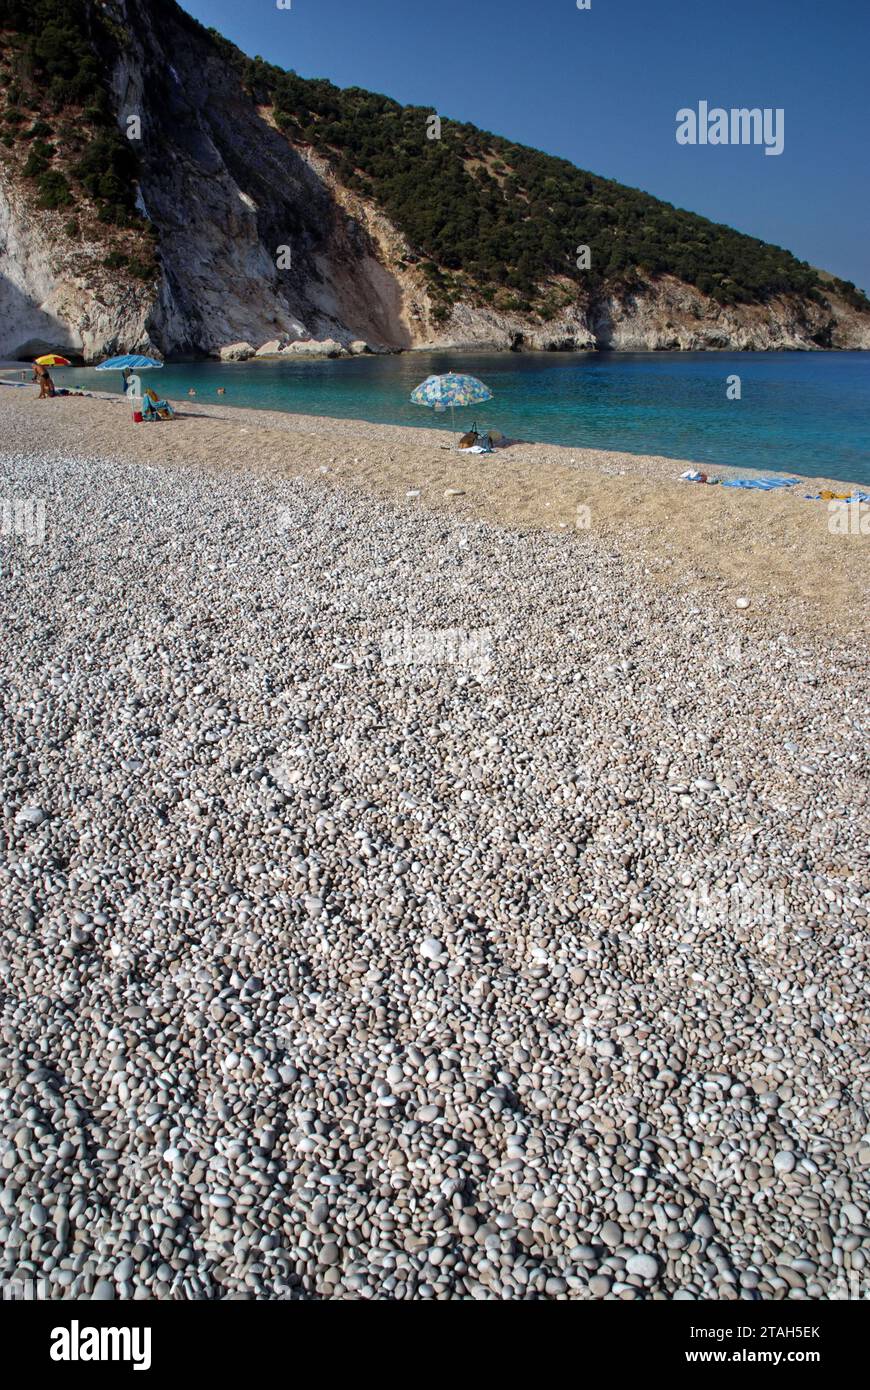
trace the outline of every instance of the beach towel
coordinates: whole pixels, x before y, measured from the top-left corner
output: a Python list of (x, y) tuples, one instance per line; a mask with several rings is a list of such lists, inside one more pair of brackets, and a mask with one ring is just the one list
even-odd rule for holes
[(784, 487), (790, 487), (798, 485), (799, 479), (774, 478), (738, 479), (722, 480), (721, 485), (725, 487), (732, 487), (744, 489), (772, 490)]
[(851, 503), (859, 503), (863, 504), (870, 503), (870, 493), (859, 490), (855, 490), (850, 494), (834, 494), (826, 490), (822, 492), (814, 494), (803, 494), (804, 500), (812, 500), (816, 501), (821, 500), (829, 501), (834, 500), (842, 500)]

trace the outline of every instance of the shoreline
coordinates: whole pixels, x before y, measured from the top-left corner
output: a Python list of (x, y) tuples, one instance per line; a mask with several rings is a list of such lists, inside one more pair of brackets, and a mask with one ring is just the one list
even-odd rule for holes
[[(830, 534), (827, 503), (803, 499), (805, 490), (843, 492), (854, 486), (828, 478), (800, 478), (798, 487), (768, 493), (678, 481), (689, 460), (515, 441), (489, 455), (464, 455), (447, 445), (448, 431), (188, 401), (178, 402), (175, 422), (138, 426), (132, 422), (126, 399), (115, 393), (37, 401), (31, 393), (8, 388), (0, 393), (0, 406), (12, 426), (3, 433), (11, 445), (32, 442), (106, 458), (115, 457), (173, 468), (199, 467), (223, 473), (245, 471), (273, 477), (308, 477), (327, 487), (369, 493), (406, 510), (411, 506), (521, 531), (545, 529), (597, 540), (628, 564), (642, 564), (652, 582), (687, 595), (708, 593), (726, 610), (741, 596), (785, 629), (834, 625), (853, 628), (866, 600), (866, 536)], [(751, 469), (702, 467), (709, 477), (757, 477)]]
[[(580, 356), (640, 356), (681, 358), (694, 355), (829, 356), (851, 353), (870, 353), (870, 348), (858, 346), (840, 347), (740, 348), (735, 346), (695, 348), (618, 348), (593, 346), (585, 348), (570, 348), (499, 347), (491, 340), (472, 341), (462, 343), (422, 343), (399, 347), (385, 346), (368, 347), (366, 352), (341, 351), (305, 352), (280, 351), (268, 354), (256, 349), (250, 356), (242, 358), (222, 358), (219, 352), (187, 356), (171, 355), (162, 359), (166, 366), (201, 365), (207, 364), (229, 366), (262, 362), (321, 360), (352, 361), (359, 357), (395, 356), (434, 353), (473, 355), (551, 357)], [(30, 361), (16, 359), (0, 359), (0, 371), (28, 369)], [(102, 357), (90, 362), (74, 361), (70, 364), (76, 369), (94, 369)]]
[[(585, 458), (601, 457), (605, 462), (616, 456), (622, 465), (628, 460), (638, 460), (642, 467), (651, 459), (664, 465), (663, 477), (671, 478), (688, 468), (697, 469), (718, 480), (778, 475), (797, 479), (799, 485), (825, 487), (838, 492), (848, 488), (866, 491), (870, 486), (870, 478), (865, 482), (854, 476), (840, 476), (836, 471), (823, 473), (798, 471), (786, 463), (755, 462), (755, 455), (751, 465), (672, 452), (662, 453), (653, 448), (643, 448), (638, 440), (635, 446), (610, 446), (601, 440), (591, 444), (565, 442), (563, 438), (546, 439), (515, 434), (508, 442), (517, 446), (541, 448), (562, 455), (581, 455)], [(400, 430), (416, 435), (440, 435), (455, 440), (466, 426), (457, 424), (455, 436), (449, 427), (434, 423), (416, 425), (408, 420), (382, 420), (351, 415), (323, 415), (303, 410), (288, 411), (274, 405), (245, 404), (221, 405), (215, 399), (215, 380), (222, 379), (213, 374), (209, 383), (199, 385), (203, 397), (195, 397), (195, 409), (201, 411), (216, 408), (248, 411), (266, 421), (266, 428), (288, 417), (294, 429), (306, 420), (314, 421), (318, 431), (328, 426), (389, 431)], [(74, 375), (81, 370), (92, 373), (93, 368), (75, 367), (69, 379), (64, 379), (69, 369), (59, 369), (56, 386), (74, 391), (81, 391), (91, 397), (117, 402), (124, 399), (111, 376), (108, 389), (77, 383)], [(0, 360), (0, 393), (3, 397), (29, 384), (29, 364)], [(190, 359), (187, 366), (226, 370), (229, 390), (233, 368), (256, 366), (258, 361), (272, 368), (288, 359), (277, 356), (237, 362), (212, 359)], [(703, 353), (672, 354), (657, 352), (618, 354), (585, 353), (559, 354), (539, 352), (525, 355), (557, 357), (629, 356), (656, 359), (669, 356), (702, 357), (710, 355)], [(189, 410), (192, 403), (185, 388), (176, 383), (177, 395), (161, 386), (160, 393), (181, 410)], [(500, 421), (496, 418), (489, 422), (509, 435), (518, 428), (518, 421)], [(473, 355), (500, 357), (518, 355), (494, 350), (490, 352), (481, 351)], [(443, 349), (448, 356), (454, 351), (460, 359), (468, 355), (463, 349)], [(166, 362), (168, 367), (182, 368), (186, 360)], [(704, 441), (701, 433), (694, 442), (702, 454)], [(742, 355), (723, 348), (720, 355), (735, 357)], [(157, 390), (158, 379), (154, 375), (147, 385)], [(357, 363), (361, 355), (350, 355), (344, 360)], [(807, 354), (794, 352), (776, 354), (782, 356), (803, 356)], [(803, 463), (811, 468), (815, 460), (806, 459)], [(318, 360), (322, 366), (328, 360), (325, 356)], [(764, 353), (741, 354), (764, 357)], [(15, 373), (23, 380), (11, 380)], [(295, 365), (305, 365), (301, 357)]]
[[(326, 429), (343, 426), (350, 434), (389, 433), (413, 437), (420, 443), (429, 442), (434, 438), (453, 441), (450, 446), (442, 442), (437, 447), (457, 453), (453, 446), (463, 429), (432, 425), (412, 425), (370, 420), (363, 417), (322, 415), (300, 411), (287, 411), (257, 406), (220, 405), (213, 402), (168, 394), (166, 398), (180, 416), (218, 419), (235, 416), (250, 416), (252, 421), (265, 420), (263, 428), (321, 435)], [(863, 490), (864, 485), (828, 474), (800, 474), (781, 467), (770, 471), (683, 457), (645, 452), (567, 445), (532, 439), (512, 438), (506, 440), (506, 448), (497, 449), (494, 456), (503, 456), (508, 450), (535, 449), (594, 463), (598, 459), (605, 470), (615, 459), (621, 467), (636, 461), (639, 470), (647, 474), (649, 465), (655, 465), (663, 481), (680, 480), (675, 470), (697, 469), (719, 479), (744, 478), (773, 475), (794, 478), (808, 488), (827, 488), (841, 490), (847, 487)], [(126, 405), (122, 392), (81, 387), (68, 389), (82, 392), (85, 398), (99, 400), (115, 405)], [(211, 362), (229, 368), (239, 364)], [(0, 363), (0, 373), (8, 370), (8, 364)], [(9, 384), (0, 374), (0, 387)], [(306, 431), (306, 422), (313, 428)], [(13, 382), (13, 389), (21, 388)]]

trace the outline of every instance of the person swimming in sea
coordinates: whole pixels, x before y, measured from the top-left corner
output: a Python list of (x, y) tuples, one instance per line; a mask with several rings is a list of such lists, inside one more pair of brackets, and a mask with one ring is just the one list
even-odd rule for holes
[(34, 364), (33, 380), (39, 383), (40, 387), (39, 399), (52, 398), (55, 393), (55, 389), (53, 381), (47, 367), (38, 363)]
[(225, 395), (225, 388), (221, 387), (216, 389), (216, 393), (220, 396)]

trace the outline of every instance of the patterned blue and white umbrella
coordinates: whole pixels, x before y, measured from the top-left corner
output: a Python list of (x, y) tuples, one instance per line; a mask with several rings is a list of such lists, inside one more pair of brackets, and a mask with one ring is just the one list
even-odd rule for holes
[(158, 369), (163, 367), (163, 362), (143, 355), (131, 354), (113, 357), (97, 365), (95, 370), (99, 371), (124, 370), (135, 370)]
[(142, 370), (163, 368), (163, 362), (149, 357), (137, 354), (128, 354), (110, 358), (96, 366), (95, 371), (122, 371), (123, 375), (122, 389), (127, 391), (131, 384), (136, 395), (141, 395), (141, 384), (133, 373)]
[(477, 378), (466, 374), (449, 373), (441, 375), (432, 375), (414, 389), (410, 396), (411, 402), (437, 410), (443, 410), (450, 406), (452, 424), (455, 429), (454, 409), (482, 403), (492, 398), (492, 391)]

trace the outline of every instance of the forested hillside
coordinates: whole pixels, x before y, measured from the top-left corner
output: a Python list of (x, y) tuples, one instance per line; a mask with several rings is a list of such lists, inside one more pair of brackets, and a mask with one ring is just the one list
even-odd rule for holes
[[(427, 108), (403, 106), (384, 96), (302, 77), (244, 53), (168, 0), (0, 0), (0, 342), (8, 355), (45, 344), (87, 357), (121, 349), (195, 355), (294, 349), (304, 342), (394, 350), (425, 345), (530, 350), (803, 350), (870, 347), (870, 303), (861, 292), (783, 250)], [(292, 242), (289, 262), (275, 253)]]
[[(325, 79), (306, 79), (256, 58), (246, 58), (214, 29), (208, 31), (228, 61), (238, 64), (253, 99), (273, 106), (280, 127), (331, 158), (344, 184), (378, 201), (424, 259), (434, 284), (445, 292), (474, 286), (488, 299), (500, 285), (515, 290), (521, 308), (547, 307), (555, 292), (546, 283), (563, 277), (592, 293), (616, 281), (630, 286), (635, 271), (673, 275), (723, 304), (758, 303), (783, 292), (822, 300), (825, 286), (817, 271), (787, 251), (581, 169), (567, 161), (509, 141), (469, 124), (441, 119), (439, 140), (427, 138), (427, 122), (436, 113), (430, 108), (410, 107), (358, 88), (341, 89)], [(827, 282), (856, 307), (870, 308), (870, 302), (852, 283), (834, 279)], [(577, 268), (577, 248), (590, 246), (591, 269)]]
[[(83, 0), (0, 0), (0, 144), (18, 158), (24, 178), (33, 184), (39, 209), (68, 212), (67, 233), (73, 238), (81, 234), (80, 215), (95, 215), (104, 227), (109, 268), (127, 267), (131, 273), (147, 280), (158, 272), (148, 240), (156, 237), (156, 231), (136, 211), (137, 156), (135, 144), (125, 139), (118, 129), (106, 77), (124, 34), (113, 29), (110, 19)], [(135, 240), (138, 250), (130, 257), (123, 248)], [(123, 235), (124, 229), (137, 233), (135, 239)]]
[[(406, 237), (442, 318), (459, 298), (549, 318), (570, 302), (614, 286), (631, 289), (638, 278), (670, 274), (722, 304), (761, 304), (776, 295), (790, 294), (822, 303), (832, 288), (855, 308), (870, 309), (867, 299), (849, 283), (826, 278), (785, 251), (544, 154), (464, 124), (442, 119), (439, 139), (429, 139), (431, 109), (401, 106), (387, 97), (286, 72), (258, 58), (248, 58), (215, 31), (206, 30), (169, 0), (153, 0), (153, 9), (164, 10), (236, 69), (253, 102), (271, 108), (277, 125), (295, 142), (310, 146), (328, 158), (342, 184), (374, 200)], [(110, 9), (84, 0), (0, 0), (4, 92), (0, 141), (24, 157), (24, 175), (35, 183), (42, 207), (70, 209), (72, 231), (83, 194), (94, 200), (105, 225), (143, 229), (135, 208), (136, 157), (117, 129), (103, 75), (125, 36), (114, 27)], [(154, 273), (150, 255), (128, 260), (135, 272)], [(577, 268), (578, 247), (590, 246), (591, 268)]]

